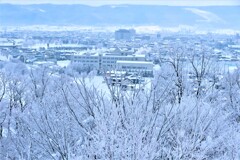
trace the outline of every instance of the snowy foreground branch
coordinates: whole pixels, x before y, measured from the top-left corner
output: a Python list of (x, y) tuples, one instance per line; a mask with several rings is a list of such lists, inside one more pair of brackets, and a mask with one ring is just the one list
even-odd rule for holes
[(184, 64), (177, 59), (173, 59), (168, 63), (170, 67), (165, 66), (170, 70), (164, 72), (164, 67), (156, 74), (149, 87), (139, 88), (129, 91), (123, 91), (119, 87), (106, 85), (107, 90), (103, 90), (94, 85), (90, 85), (91, 78), (87, 75), (77, 75), (65, 73), (56, 73), (42, 66), (35, 69), (29, 69), (22, 64), (4, 64), (0, 72), (0, 159), (20, 159), (25, 160), (40, 159), (85, 160), (89, 159), (114, 160), (151, 160), (174, 159), (240, 159), (240, 136), (239, 132), (240, 114), (239, 104), (240, 100), (239, 73), (228, 74), (219, 82), (225, 90), (219, 90), (214, 87), (208, 90), (202, 90), (205, 76), (212, 74), (207, 69), (207, 60), (202, 57), (200, 66), (196, 63), (194, 57), (190, 59), (192, 69), (192, 73), (196, 75), (197, 81), (192, 83), (184, 81), (185, 73), (181, 68)]

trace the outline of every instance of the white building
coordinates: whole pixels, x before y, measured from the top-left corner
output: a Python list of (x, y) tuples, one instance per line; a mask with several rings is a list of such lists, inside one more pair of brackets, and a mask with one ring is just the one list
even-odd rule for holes
[(139, 61), (117, 61), (116, 64), (116, 69), (120, 71), (136, 72), (139, 73), (148, 74), (152, 74), (153, 72), (153, 62)]
[(93, 69), (99, 70), (100, 68), (101, 57), (97, 54), (83, 54), (81, 55), (74, 55), (72, 58), (72, 62), (74, 63), (78, 63), (84, 66), (91, 67)]
[[(138, 65), (141, 65), (140, 62), (145, 65), (149, 63), (153, 64), (150, 62), (144, 63), (145, 61), (145, 55), (128, 55), (112, 54), (106, 53), (108, 54), (96, 54), (98, 53), (93, 54), (89, 54), (85, 53), (86, 54), (78, 55), (74, 55), (72, 59), (73, 64), (74, 63), (78, 63), (84, 66), (91, 67), (89, 68), (95, 69), (101, 71), (113, 70), (117, 69), (117, 61), (119, 61), (119, 65), (121, 61), (124, 62), (132, 62), (133, 65), (134, 63), (135, 62), (139, 62)], [(120, 69), (123, 70), (123, 68)], [(146, 68), (149, 69), (151, 68)]]
[(110, 54), (106, 54), (104, 55), (100, 55), (101, 59), (100, 57), (101, 61), (100, 66), (100, 70), (103, 69), (103, 70), (116, 69), (116, 62), (119, 61), (145, 61), (145, 55), (122, 55)]

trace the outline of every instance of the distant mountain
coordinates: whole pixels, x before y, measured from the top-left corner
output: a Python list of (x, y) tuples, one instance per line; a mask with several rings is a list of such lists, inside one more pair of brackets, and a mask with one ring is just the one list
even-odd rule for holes
[(0, 4), (0, 26), (14, 25), (73, 25), (131, 25), (159, 25), (165, 27), (173, 27), (181, 25), (188, 25), (200, 27), (207, 29), (220, 28), (225, 28), (240, 29), (240, 6), (219, 6), (197, 7), (169, 6), (134, 5), (117, 5), (113, 6), (107, 5), (106, 6), (94, 7), (83, 5), (57, 5), (49, 4), (27, 5)]

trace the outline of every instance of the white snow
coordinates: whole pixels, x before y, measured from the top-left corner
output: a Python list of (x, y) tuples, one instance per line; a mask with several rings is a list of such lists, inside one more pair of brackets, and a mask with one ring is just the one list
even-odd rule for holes
[(64, 60), (66, 61), (57, 61), (57, 65), (61, 67), (67, 67), (70, 63), (72, 61), (68, 60)]
[(0, 54), (0, 61), (9, 61), (8, 57)]

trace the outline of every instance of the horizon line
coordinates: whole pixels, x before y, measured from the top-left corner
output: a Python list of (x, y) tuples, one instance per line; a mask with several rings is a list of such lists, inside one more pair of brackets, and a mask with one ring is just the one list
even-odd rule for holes
[(239, 4), (207, 4), (209, 5), (203, 4), (202, 5), (196, 4), (195, 5), (193, 4), (189, 5), (185, 4), (181, 5), (177, 4), (136, 4), (130, 3), (116, 4), (112, 3), (114, 4), (108, 3), (110, 4), (103, 4), (95, 5), (80, 3), (46, 3), (17, 3), (5, 2), (1, 2), (0, 0), (0, 5), (4, 4), (13, 5), (81, 5), (93, 7), (110, 6), (126, 6), (124, 5), (133, 6), (167, 6), (178, 7), (176, 6), (183, 7), (200, 7), (215, 6), (219, 7), (223, 6), (240, 6), (240, 2)]

